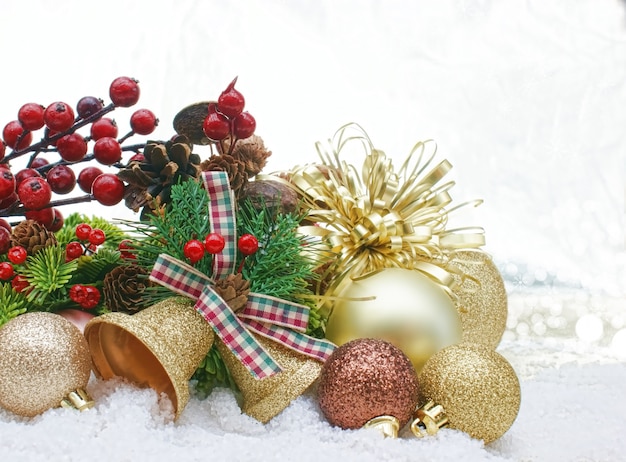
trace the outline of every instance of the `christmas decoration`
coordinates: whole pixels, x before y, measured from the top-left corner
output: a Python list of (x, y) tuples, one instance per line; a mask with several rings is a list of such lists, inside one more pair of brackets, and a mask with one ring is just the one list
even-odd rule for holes
[(84, 390), (88, 382), (91, 371), (91, 360), (85, 339), (77, 328), (67, 320), (56, 314), (40, 312), (21, 314), (0, 327), (0, 406), (20, 416), (32, 417), (56, 406), (73, 407), (83, 410), (93, 406), (93, 402)]
[(123, 377), (138, 385), (151, 387), (158, 392), (167, 395), (174, 407), (175, 419), (179, 417), (190, 397), (188, 381), (213, 344), (214, 335), (211, 329), (199, 313), (192, 309), (192, 303), (182, 298), (165, 300), (156, 304), (133, 315), (122, 313), (108, 313), (94, 318), (86, 325), (84, 334), (89, 346), (93, 360), (94, 372), (104, 380), (117, 376)]
[(504, 357), (491, 349), (479, 344), (459, 344), (447, 347), (432, 356), (419, 374), (419, 403), (421, 407), (416, 416), (418, 420), (413, 422), (412, 427), (416, 436), (421, 436), (425, 433), (435, 433), (438, 427), (446, 425), (467, 433), (471, 436), (489, 443), (499, 438), (511, 427), (519, 411), (521, 399), (520, 384), (514, 370)]
[(463, 343), (478, 343), (494, 349), (498, 346), (506, 327), (507, 311), (507, 295), (503, 279), (491, 258), (484, 252), (460, 251), (455, 254), (454, 263), (460, 270), (462, 276), (454, 275), (457, 286), (454, 290), (459, 299)]
[(387, 268), (367, 276), (349, 281), (336, 302), (326, 328), (326, 335), (329, 340), (339, 345), (358, 338), (379, 338), (390, 342), (402, 350), (411, 361), (417, 372), (421, 369), (430, 356), (444, 347), (461, 341), (461, 322), (455, 306), (449, 295), (435, 282), (421, 272), (400, 268)]
[(399, 429), (408, 422), (417, 404), (418, 390), (417, 375), (410, 361), (399, 349), (388, 342), (377, 339), (356, 339), (348, 342), (337, 348), (323, 365), (317, 392), (320, 407), (324, 415), (331, 424), (347, 429), (361, 428), (374, 419), (370, 426), (377, 426), (385, 421), (384, 427), (393, 426), (396, 418)]

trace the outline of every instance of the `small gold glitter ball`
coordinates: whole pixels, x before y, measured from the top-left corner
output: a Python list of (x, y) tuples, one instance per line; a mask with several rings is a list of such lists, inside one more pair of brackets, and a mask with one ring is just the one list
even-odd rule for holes
[[(389, 342), (401, 349), (411, 361), (418, 373), (431, 355), (445, 347), (460, 342), (462, 333), (459, 314), (450, 296), (438, 285), (419, 271), (399, 268), (387, 268), (370, 276), (352, 281), (339, 295), (339, 299), (334, 305), (327, 324), (326, 337), (335, 344), (342, 345), (349, 341), (359, 338), (378, 338)], [(372, 300), (362, 300), (371, 296)]]
[(456, 254), (455, 263), (464, 274), (470, 277), (462, 281), (459, 276), (455, 275), (456, 286), (455, 293), (459, 298), (459, 306), (463, 308), (460, 315), (463, 343), (478, 343), (495, 350), (498, 345), (505, 330), (508, 311), (507, 295), (503, 279), (496, 266), (489, 255), (481, 252), (461, 251)]
[(91, 371), (91, 358), (86, 340), (78, 328), (60, 315), (44, 312), (34, 312), (20, 315), (6, 323), (0, 330), (0, 406), (18, 415), (32, 417), (61, 404), (62, 400), (71, 392), (86, 387)]
[(430, 358), (419, 375), (419, 400), (420, 406), (430, 400), (443, 407), (448, 418), (450, 427), (460, 430), (477, 439), (481, 439), (488, 443), (501, 437), (511, 427), (520, 409), (521, 393), (519, 381), (512, 367), (504, 357), (491, 349), (479, 344), (458, 344), (443, 349)]
[(355, 429), (363, 427), (367, 422), (376, 417), (388, 415), (396, 417), (402, 426), (408, 422), (417, 403), (418, 382), (415, 370), (410, 361), (402, 351), (390, 343), (379, 339), (356, 339), (337, 348), (323, 365), (318, 386), (318, 401), (323, 414), (330, 423), (345, 429)]

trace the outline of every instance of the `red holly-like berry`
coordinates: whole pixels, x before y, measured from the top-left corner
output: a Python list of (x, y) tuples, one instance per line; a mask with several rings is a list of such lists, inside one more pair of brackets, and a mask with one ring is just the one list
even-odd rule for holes
[(84, 247), (80, 242), (76, 241), (71, 241), (66, 246), (66, 258), (69, 260), (73, 260), (80, 257), (84, 254)]
[(17, 189), (17, 193), (20, 200), (26, 209), (35, 210), (43, 209), (51, 201), (52, 191), (50, 186), (45, 179), (38, 177), (32, 177), (23, 181)]
[(11, 263), (7, 262), (1, 262), (0, 265), (0, 280), (8, 281), (10, 279), (14, 276), (14, 269)]
[[(12, 227), (11, 226), (7, 220), (3, 218), (0, 218), (0, 227), (2, 227), (6, 229), (10, 232), (12, 231)], [(2, 253), (1, 251), (0, 253)]]
[(0, 159), (1, 161), (4, 157), (6, 153), (6, 144), (2, 141), (0, 141)]
[(75, 118), (73, 109), (67, 104), (63, 102), (54, 102), (47, 107), (44, 112), (44, 121), (46, 126), (51, 130), (58, 132), (62, 132), (71, 128), (74, 123)]
[(82, 191), (87, 193), (91, 193), (93, 181), (100, 175), (104, 172), (96, 167), (91, 166), (83, 169), (79, 174), (77, 179), (77, 183)]
[(76, 184), (76, 177), (72, 169), (65, 165), (60, 164), (49, 170), (46, 175), (46, 180), (50, 186), (53, 192), (61, 195), (66, 194), (72, 191)]
[(204, 255), (205, 250), (204, 245), (198, 239), (193, 239), (186, 242), (183, 248), (183, 252), (186, 258), (193, 264), (199, 261)]
[(81, 223), (75, 227), (75, 234), (78, 239), (82, 241), (87, 241), (92, 231), (92, 227), (87, 223)]
[(12, 289), (19, 293), (24, 292), (29, 287), (29, 283), (25, 276), (18, 274), (11, 281)]
[(24, 149), (30, 145), (32, 141), (32, 133), (25, 130), (19, 121), (15, 120), (8, 123), (3, 130), (3, 139), (5, 144), (11, 148), (18, 150)]
[(242, 94), (234, 88), (237, 78), (237, 76), (220, 95), (217, 102), (219, 111), (232, 119), (243, 111), (245, 104), (245, 100)]
[(92, 96), (85, 96), (80, 99), (77, 104), (76, 109), (78, 116), (83, 119), (89, 117), (97, 112), (103, 108), (104, 104), (103, 100), (99, 98)]
[(115, 175), (111, 173), (103, 173), (95, 179), (92, 185), (92, 194), (99, 203), (106, 206), (112, 206), (118, 204), (123, 199), (125, 186), (123, 182)]
[(223, 114), (217, 111), (215, 103), (210, 103), (209, 106), (208, 114), (203, 123), (203, 131), (208, 138), (214, 141), (219, 141), (225, 139), (230, 133), (230, 124), (228, 118)]
[(89, 242), (92, 244), (97, 246), (102, 244), (105, 242), (106, 238), (105, 232), (101, 229), (97, 228), (94, 228), (90, 233), (88, 237)]
[(259, 244), (257, 238), (251, 234), (243, 234), (238, 240), (238, 247), (240, 251), (244, 256), (248, 256), (254, 254), (258, 250)]
[(26, 249), (20, 245), (11, 247), (8, 251), (7, 254), (8, 259), (14, 264), (22, 264), (25, 262), (28, 255)]
[(99, 140), (100, 138), (109, 137), (116, 138), (118, 135), (118, 128), (115, 120), (108, 118), (101, 118), (93, 123), (92, 124), (90, 130), (90, 135), (93, 140)]
[(45, 109), (42, 105), (35, 103), (27, 103), (20, 108), (18, 112), (18, 119), (24, 129), (32, 131), (38, 130), (44, 126), (44, 109)]
[(85, 295), (85, 298), (81, 306), (84, 309), (92, 309), (96, 307), (100, 301), (101, 295), (100, 291), (94, 286), (83, 286)]
[(87, 152), (88, 148), (87, 142), (79, 133), (73, 133), (64, 136), (57, 140), (56, 145), (58, 152), (62, 159), (68, 162), (77, 162), (83, 160)]
[(93, 148), (93, 153), (96, 160), (102, 164), (107, 165), (111, 165), (121, 160), (122, 154), (122, 150), (120, 144), (115, 138), (109, 137), (104, 137), (97, 140)]
[(53, 218), (52, 223), (48, 226), (44, 225), (48, 230), (52, 232), (56, 232), (63, 228), (64, 222), (64, 218), (62, 214), (59, 210), (55, 208), (51, 208), (53, 212)]
[(18, 201), (18, 197), (17, 192), (14, 192), (7, 197), (7, 198), (0, 200), (0, 210), (3, 210), (11, 206), (17, 202)]
[(4, 227), (0, 227), (0, 254), (4, 254), (8, 251), (11, 246), (11, 231)]
[(41, 175), (38, 171), (33, 168), (26, 168), (17, 172), (15, 176), (15, 180), (16, 188), (20, 185), (22, 181), (28, 178), (35, 177), (41, 177)]
[(130, 123), (132, 130), (136, 133), (140, 135), (147, 135), (152, 133), (155, 129), (158, 124), (158, 120), (153, 112), (147, 109), (139, 109), (132, 114), (130, 119)]
[(138, 81), (132, 78), (126, 77), (117, 77), (111, 84), (109, 90), (109, 95), (114, 105), (121, 107), (129, 107), (135, 105), (139, 99), (140, 91)]
[(69, 296), (71, 300), (80, 305), (86, 300), (86, 293), (85, 286), (78, 284), (74, 284), (69, 291)]
[(129, 163), (132, 162), (143, 162), (145, 161), (145, 157), (143, 153), (139, 152), (135, 154), (129, 159)]
[(204, 245), (207, 252), (211, 254), (216, 254), (220, 252), (224, 249), (225, 245), (225, 240), (223, 236), (218, 233), (212, 232), (205, 237)]
[(121, 257), (125, 259), (136, 259), (136, 255), (133, 252), (134, 248), (131, 241), (128, 239), (123, 239), (118, 245), (118, 249), (121, 253)]
[(46, 207), (39, 210), (29, 210), (25, 212), (25, 218), (36, 221), (42, 225), (47, 229), (51, 229), (55, 218), (54, 208), (50, 207)]
[(234, 125), (234, 134), (236, 138), (241, 139), (245, 139), (253, 135), (255, 131), (256, 127), (256, 122), (254, 118), (249, 112), (243, 112), (235, 117), (233, 125)]
[(0, 201), (8, 198), (15, 192), (16, 186), (16, 180), (10, 170), (4, 169), (0, 169)]
[(49, 164), (49, 163), (45, 158), (41, 157), (35, 157), (30, 164), (30, 168), (36, 169)]

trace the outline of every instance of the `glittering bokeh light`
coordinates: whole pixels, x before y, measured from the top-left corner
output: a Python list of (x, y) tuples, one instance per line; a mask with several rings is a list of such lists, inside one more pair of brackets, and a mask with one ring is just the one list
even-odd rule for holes
[(593, 314), (586, 314), (579, 318), (576, 324), (575, 330), (577, 335), (582, 341), (589, 342), (594, 342), (599, 340), (603, 337), (604, 329), (603, 321), (597, 316)]

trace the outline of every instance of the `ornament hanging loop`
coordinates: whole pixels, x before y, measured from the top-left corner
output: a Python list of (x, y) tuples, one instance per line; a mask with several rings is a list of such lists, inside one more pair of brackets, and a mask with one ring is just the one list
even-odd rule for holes
[(435, 435), (440, 428), (448, 425), (448, 419), (442, 406), (437, 404), (437, 405), (431, 400), (417, 409), (414, 414), (414, 419), (410, 426), (412, 433), (418, 438)]
[(82, 411), (92, 408), (95, 404), (94, 400), (92, 399), (84, 389), (79, 388), (70, 392), (60, 403), (61, 407), (74, 409)]

